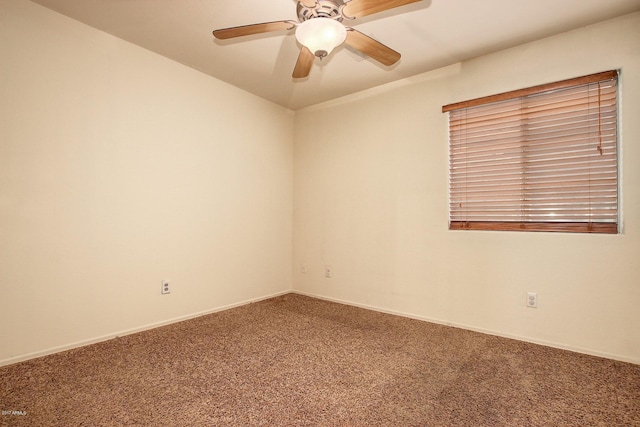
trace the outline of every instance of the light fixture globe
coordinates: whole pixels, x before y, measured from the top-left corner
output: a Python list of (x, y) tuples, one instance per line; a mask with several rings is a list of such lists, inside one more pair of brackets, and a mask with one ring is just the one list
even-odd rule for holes
[(318, 17), (316, 18), (308, 19), (297, 26), (295, 36), (299, 43), (306, 47), (316, 56), (322, 58), (330, 54), (334, 48), (340, 45), (345, 41), (347, 31), (343, 24), (331, 18)]

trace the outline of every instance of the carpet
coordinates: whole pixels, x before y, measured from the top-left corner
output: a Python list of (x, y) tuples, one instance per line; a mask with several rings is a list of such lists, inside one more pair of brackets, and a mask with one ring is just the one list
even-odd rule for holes
[(640, 426), (640, 366), (391, 315), (294, 294), (289, 294), (233, 309), (0, 368), (0, 426), (492, 426)]

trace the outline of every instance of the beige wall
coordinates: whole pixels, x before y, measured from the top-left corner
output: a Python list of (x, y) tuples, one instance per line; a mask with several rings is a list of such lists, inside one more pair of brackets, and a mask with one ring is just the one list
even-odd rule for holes
[[(291, 290), (293, 135), (294, 113), (186, 67), (23, 0), (0, 0), (0, 325), (0, 364), (6, 363)], [(160, 296), (160, 281), (171, 278), (173, 294)]]
[[(631, 15), (483, 57), (343, 99), (296, 112), (294, 200), (294, 289), (308, 294), (488, 332), (640, 363), (640, 135), (640, 13)], [(448, 182), (447, 115), (441, 113), (441, 105), (616, 68), (621, 69), (620, 102), (620, 128), (623, 231), (620, 235), (447, 231), (447, 188)], [(539, 308), (525, 308), (526, 291), (538, 292)], [(323, 277), (323, 265), (332, 266), (332, 279)], [(300, 265), (307, 264), (307, 274), (300, 272)], [(316, 124), (334, 123), (324, 128)]]

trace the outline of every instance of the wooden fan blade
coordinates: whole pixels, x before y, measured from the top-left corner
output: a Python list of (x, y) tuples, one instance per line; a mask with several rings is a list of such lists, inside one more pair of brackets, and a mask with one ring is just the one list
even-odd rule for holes
[(342, 11), (343, 15), (348, 18), (358, 18), (390, 9), (420, 1), (421, 0), (352, 0), (346, 3)]
[(294, 23), (290, 21), (275, 21), (271, 22), (233, 27), (222, 29), (214, 30), (213, 35), (219, 39), (226, 39), (244, 36), (276, 31), (289, 30), (295, 27)]
[(306, 78), (309, 74), (315, 58), (314, 54), (306, 47), (302, 46), (297, 62), (292, 75), (293, 78)]
[(350, 46), (362, 52), (368, 56), (385, 65), (389, 66), (395, 64), (400, 59), (401, 54), (383, 44), (350, 27), (347, 32), (345, 43)]

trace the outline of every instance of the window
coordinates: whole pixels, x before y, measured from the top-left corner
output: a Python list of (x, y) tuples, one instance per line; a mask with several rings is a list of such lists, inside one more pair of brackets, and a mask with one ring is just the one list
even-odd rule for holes
[(618, 233), (617, 127), (617, 70), (444, 106), (443, 112), (449, 112), (450, 161), (449, 184), (449, 229), (550, 231), (598, 233)]

